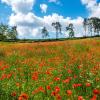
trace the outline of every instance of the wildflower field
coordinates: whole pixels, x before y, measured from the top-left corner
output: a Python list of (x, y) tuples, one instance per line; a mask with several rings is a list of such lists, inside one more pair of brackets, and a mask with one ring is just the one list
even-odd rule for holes
[(0, 42), (0, 100), (100, 100), (100, 38), (96, 38), (92, 39), (72, 40), (63, 41), (51, 42), (24, 43), (14, 43)]

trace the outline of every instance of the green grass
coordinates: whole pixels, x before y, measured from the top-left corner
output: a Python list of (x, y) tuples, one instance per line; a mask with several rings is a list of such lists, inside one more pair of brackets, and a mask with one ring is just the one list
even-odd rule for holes
[[(94, 100), (99, 100), (100, 98), (100, 93), (96, 93), (92, 92), (95, 90), (100, 91), (100, 53), (100, 43), (99, 39), (95, 38), (93, 39), (86, 39), (72, 40), (53, 42), (28, 43), (12, 43), (1, 42), (0, 45), (0, 100), (20, 100), (19, 97), (24, 93), (26, 94), (26, 98), (25, 100), (29, 99), (30, 100), (78, 100), (78, 96), (82, 96), (84, 100), (88, 100), (93, 99), (91, 98), (95, 95), (98, 97)], [(67, 90), (71, 90), (73, 94), (68, 95)], [(52, 92), (54, 92), (57, 91), (56, 95), (52, 95)], [(78, 84), (81, 86), (77, 86), (74, 88), (72, 87)], [(60, 89), (59, 91), (54, 89), (58, 87)], [(91, 86), (86, 86), (87, 82)], [(50, 89), (47, 89), (47, 86), (50, 86)], [(13, 91), (16, 95), (15, 96), (11, 94), (13, 94)], [(62, 99), (59, 98), (61, 97)]]

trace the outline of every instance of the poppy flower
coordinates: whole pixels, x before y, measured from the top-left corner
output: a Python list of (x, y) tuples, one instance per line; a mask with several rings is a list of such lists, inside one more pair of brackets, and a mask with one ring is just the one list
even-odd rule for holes
[(86, 83), (86, 87), (90, 87), (91, 85), (91, 83)]
[(49, 90), (52, 88), (49, 86), (46, 87), (48, 91)]
[(72, 90), (68, 90), (66, 91), (69, 96), (72, 95)]
[(60, 78), (59, 77), (55, 77), (54, 80), (55, 81), (60, 81)]
[(70, 79), (67, 79), (63, 80), (63, 83), (69, 83), (70, 81)]
[(82, 96), (78, 96), (78, 100), (84, 100)]
[(37, 75), (33, 75), (32, 78), (32, 80), (36, 80), (34, 81), (38, 80), (38, 73)]
[(97, 89), (95, 89), (94, 88), (93, 93), (97, 95), (98, 93), (99, 95), (99, 90)]
[(56, 92), (54, 91), (52, 91), (51, 96), (56, 96)]
[(20, 83), (16, 83), (16, 86), (19, 87), (22, 85)]
[(97, 96), (96, 95), (92, 95), (94, 96), (89, 100), (97, 100)]
[(18, 100), (28, 100), (29, 97), (28, 96), (26, 93), (22, 93), (19, 97)]
[(73, 88), (76, 88), (82, 86), (82, 84), (80, 83), (76, 84), (73, 84)]
[(11, 95), (12, 96), (16, 96), (16, 92), (12, 92)]
[(60, 88), (57, 86), (56, 85), (55, 90), (56, 93), (60, 92)]
[(70, 74), (73, 72), (71, 71), (73, 70), (69, 69), (66, 71)]
[(12, 74), (8, 74), (7, 77), (8, 79), (11, 78)]
[(41, 85), (38, 89), (39, 91), (44, 92), (46, 91), (44, 89)]
[(61, 100), (61, 98), (60, 94), (57, 94), (56, 96), (56, 100)]

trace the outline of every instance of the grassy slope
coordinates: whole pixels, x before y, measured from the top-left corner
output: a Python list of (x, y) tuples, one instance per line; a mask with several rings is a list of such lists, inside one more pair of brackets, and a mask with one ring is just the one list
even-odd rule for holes
[[(21, 93), (25, 93), (29, 95), (30, 99), (31, 100), (38, 100), (42, 99), (41, 100), (45, 98), (45, 100), (49, 99), (52, 100), (55, 98), (51, 97), (51, 93), (54, 89), (55, 86), (59, 86), (61, 90), (59, 94), (63, 97), (63, 100), (65, 100), (69, 98), (66, 94), (65, 90), (71, 89), (73, 92), (73, 97), (71, 97), (71, 100), (76, 100), (77, 96), (82, 95), (85, 99), (88, 98), (87, 100), (88, 100), (92, 97), (92, 93), (93, 89), (98, 88), (100, 89), (99, 81), (96, 81), (96, 79), (100, 80), (100, 38), (95, 38), (93, 39), (72, 40), (71, 40), (52, 42), (48, 42), (28, 43), (10, 43), (0, 42), (0, 75), (1, 79), (3, 74), (7, 74), (7, 75), (11, 74), (11, 77), (7, 78), (7, 77), (2, 80), (0, 80), (0, 91), (3, 95), (0, 95), (1, 100), (7, 100), (5, 99), (11, 100), (11, 99), (15, 100)], [(49, 85), (53, 88), (46, 94), (42, 93), (38, 93), (34, 95), (31, 93), (35, 90), (42, 85), (44, 89), (47, 85)], [(65, 77), (74, 77), (74, 75), (78, 76), (77, 80), (73, 78), (73, 79), (69, 85), (63, 84), (63, 82), (61, 82), (67, 78)], [(75, 83), (82, 83), (84, 87), (75, 90), (74, 90), (71, 85)], [(93, 85), (89, 88), (91, 89), (87, 89), (84, 86), (87, 81), (88, 83), (88, 81)], [(38, 79), (36, 80), (32, 79), (32, 77), (34, 73), (38, 73)], [(11, 94), (14, 90), (17, 94), (16, 97), (12, 98)], [(61, 81), (54, 82), (54, 77), (59, 77)], [(69, 74), (67, 73), (68, 69), (72, 70), (73, 73)], [(2, 70), (3, 66), (9, 66), (7, 67)], [(76, 67), (81, 66), (81, 70), (80, 70)], [(100, 96), (98, 96), (98, 100), (100, 99)], [(19, 86), (16, 85), (20, 84), (19, 85)]]

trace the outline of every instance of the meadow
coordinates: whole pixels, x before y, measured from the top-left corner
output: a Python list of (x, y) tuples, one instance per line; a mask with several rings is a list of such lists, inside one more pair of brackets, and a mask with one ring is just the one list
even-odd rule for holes
[(63, 41), (51, 42), (21, 43), (14, 43), (0, 42), (0, 100), (100, 100), (100, 38), (96, 38), (92, 39), (91, 37), (91, 39), (69, 40)]

